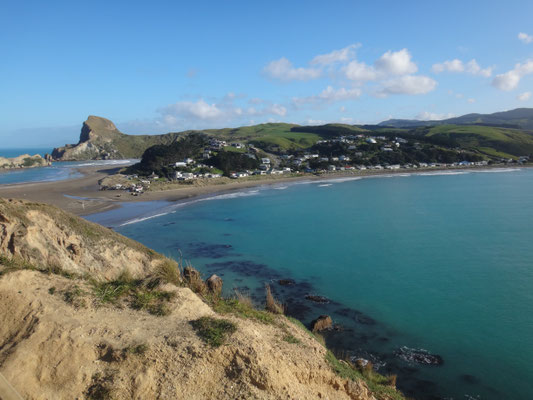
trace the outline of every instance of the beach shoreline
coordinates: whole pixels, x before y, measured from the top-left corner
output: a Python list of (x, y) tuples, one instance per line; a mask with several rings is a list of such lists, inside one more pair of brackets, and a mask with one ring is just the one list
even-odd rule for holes
[(462, 172), (504, 169), (508, 170), (532, 167), (527, 165), (514, 166), (500, 165), (495, 166), (428, 168), (389, 170), (369, 170), (339, 171), (317, 175), (309, 174), (270, 176), (253, 179), (233, 180), (227, 183), (216, 182), (216, 177), (212, 184), (202, 185), (181, 185), (173, 189), (148, 191), (139, 196), (132, 196), (129, 192), (116, 190), (101, 190), (98, 182), (102, 179), (119, 171), (121, 167), (105, 167), (99, 166), (79, 168), (77, 170), (83, 177), (56, 181), (19, 183), (4, 185), (0, 185), (0, 197), (24, 199), (37, 202), (42, 202), (56, 206), (64, 210), (80, 216), (85, 216), (112, 210), (117, 208), (124, 203), (160, 201), (177, 202), (211, 195), (235, 192), (255, 187), (295, 183), (305, 181), (317, 182), (321, 181), (364, 178), (370, 177), (414, 175), (449, 172)]

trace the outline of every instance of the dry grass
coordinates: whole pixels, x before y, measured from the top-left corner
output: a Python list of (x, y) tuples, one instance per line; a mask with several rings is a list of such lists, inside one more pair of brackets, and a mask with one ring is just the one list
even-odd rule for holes
[(269, 284), (265, 284), (266, 300), (266, 310), (275, 314), (284, 314), (284, 309), (283, 305), (276, 300), (273, 295)]
[(181, 283), (181, 276), (180, 269), (181, 263), (169, 259), (165, 259), (156, 269), (155, 274), (157, 278), (166, 283), (170, 283), (179, 286)]

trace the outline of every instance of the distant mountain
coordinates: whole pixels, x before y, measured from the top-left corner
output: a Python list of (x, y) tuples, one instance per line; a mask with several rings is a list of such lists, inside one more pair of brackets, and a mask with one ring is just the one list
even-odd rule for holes
[(428, 121), (401, 119), (391, 119), (380, 123), (379, 126), (387, 126), (399, 128), (412, 128), (422, 126), (432, 126), (453, 124), (462, 125), (488, 125), (505, 127), (510, 128), (533, 129), (533, 108), (519, 108), (513, 110), (488, 114), (480, 114), (474, 113), (443, 120), (432, 120)]

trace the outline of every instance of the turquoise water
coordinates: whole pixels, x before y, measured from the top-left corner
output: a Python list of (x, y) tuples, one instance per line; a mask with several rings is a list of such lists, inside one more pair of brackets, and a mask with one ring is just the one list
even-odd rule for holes
[[(344, 181), (312, 183), (254, 189), (172, 206), (158, 204), (152, 214), (165, 214), (116, 227), (117, 231), (165, 254), (189, 260), (206, 275), (213, 272), (223, 275), (226, 293), (235, 288), (248, 292), (259, 302), (264, 296), (263, 283), (270, 282), (277, 296), (287, 303), (289, 312), (307, 322), (326, 312), (345, 330), (326, 334), (327, 343), (355, 357), (370, 358), (382, 373), (396, 373), (402, 390), (419, 398), (529, 399), (533, 390), (533, 225), (533, 169), (500, 171), (425, 175), (412, 175)], [(444, 364), (437, 366), (405, 361), (394, 353), (402, 346), (426, 350), (443, 358)], [(309, 293), (324, 296), (331, 300), (329, 304), (317, 304), (304, 298)], [(281, 286), (276, 282), (281, 278), (294, 279), (294, 286)], [(108, 222), (113, 214), (93, 215), (94, 220)]]

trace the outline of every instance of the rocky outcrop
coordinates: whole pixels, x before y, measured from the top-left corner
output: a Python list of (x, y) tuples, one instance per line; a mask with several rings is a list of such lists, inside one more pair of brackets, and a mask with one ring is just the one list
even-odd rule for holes
[(311, 322), (311, 328), (312, 332), (318, 332), (330, 329), (332, 328), (332, 320), (330, 316), (326, 315), (321, 315), (316, 319)]
[(216, 296), (220, 296), (222, 292), (223, 285), (223, 281), (220, 277), (215, 274), (213, 274), (206, 280), (206, 284), (209, 292), (213, 295)]
[(51, 161), (41, 157), (39, 154), (33, 155), (25, 154), (14, 158), (8, 158), (0, 157), (0, 170), (5, 169), (14, 169), (27, 168), (42, 167), (51, 165)]
[(99, 225), (80, 219), (51, 206), (18, 200), (0, 199), (0, 254), (8, 255), (43, 268), (60, 268), (64, 271), (81, 275), (88, 274), (97, 278), (114, 279), (126, 269), (134, 276), (145, 276), (155, 271), (166, 259), (147, 248), (112, 231)]
[(98, 159), (113, 159), (140, 158), (147, 148), (157, 144), (169, 144), (176, 140), (179, 134), (173, 133), (162, 135), (128, 135), (119, 131), (112, 121), (98, 116), (89, 116), (82, 126), (79, 140), (77, 144), (68, 144), (62, 147), (55, 148), (52, 153), (52, 159), (60, 161), (74, 161)]

